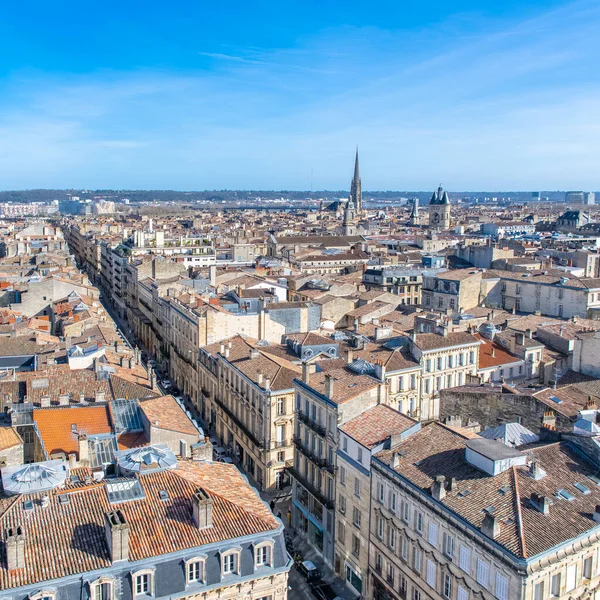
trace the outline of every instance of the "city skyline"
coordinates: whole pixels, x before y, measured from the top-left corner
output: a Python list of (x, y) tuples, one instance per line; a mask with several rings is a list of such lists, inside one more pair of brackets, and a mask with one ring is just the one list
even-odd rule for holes
[(441, 179), (449, 189), (598, 189), (593, 156), (600, 127), (595, 109), (600, 91), (594, 33), (600, 20), (600, 9), (589, 1), (568, 3), (491, 3), (483, 13), (474, 2), (453, 3), (452, 9), (438, 4), (403, 10), (386, 3), (373, 7), (351, 2), (336, 10), (303, 4), (276, 11), (273, 3), (254, 10), (235, 3), (229, 14), (218, 8), (182, 5), (168, 10), (153, 2), (125, 8), (108, 3), (101, 15), (85, 9), (52, 11), (40, 3), (27, 15), (17, 8), (9, 8), (0, 30), (5, 52), (0, 62), (1, 81), (0, 156), (5, 169), (0, 188), (221, 189), (311, 189), (324, 189), (346, 189), (351, 178), (354, 147), (358, 142), (365, 190), (430, 189)]

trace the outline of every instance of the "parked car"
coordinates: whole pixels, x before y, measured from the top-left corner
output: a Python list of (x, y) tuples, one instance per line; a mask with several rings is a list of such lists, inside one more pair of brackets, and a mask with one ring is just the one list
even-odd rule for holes
[(324, 582), (320, 581), (310, 582), (310, 588), (313, 595), (319, 600), (344, 600), (339, 596), (338, 596), (329, 583)]
[(217, 462), (220, 462), (228, 464), (233, 464), (233, 459), (227, 456), (222, 456), (224, 457), (218, 456), (216, 459)]
[(222, 447), (216, 446), (218, 447), (213, 447), (213, 453), (215, 460), (219, 460), (225, 458), (226, 456), (226, 452), (224, 448)]
[(310, 559), (302, 562), (298, 565), (298, 569), (301, 574), (306, 577), (308, 582), (316, 582), (321, 580), (321, 574), (314, 563)]
[(171, 387), (171, 383), (170, 380), (166, 379), (164, 381), (163, 379), (160, 383), (163, 388), (167, 389)]

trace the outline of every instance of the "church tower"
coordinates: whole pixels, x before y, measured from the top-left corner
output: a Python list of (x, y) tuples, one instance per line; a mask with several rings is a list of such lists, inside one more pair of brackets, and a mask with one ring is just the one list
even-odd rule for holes
[(437, 191), (433, 195), (429, 204), (429, 227), (433, 229), (449, 229), (450, 227), (451, 207), (447, 192), (443, 190), (441, 184)]
[(409, 220), (409, 226), (419, 226), (420, 224), (419, 206), (419, 202), (418, 198), (414, 198), (411, 213)]
[(362, 198), (361, 181), (359, 173), (359, 168), (358, 147), (357, 145), (356, 152), (355, 161), (354, 174), (351, 185), (350, 195), (350, 199), (354, 206), (358, 215), (362, 215)]
[(344, 210), (343, 223), (343, 236), (354, 236), (357, 234), (356, 219), (356, 210), (351, 196), (346, 205)]

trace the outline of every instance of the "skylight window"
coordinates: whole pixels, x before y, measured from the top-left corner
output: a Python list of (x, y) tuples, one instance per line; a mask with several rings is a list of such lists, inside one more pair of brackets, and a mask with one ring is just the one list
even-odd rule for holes
[(598, 486), (600, 486), (600, 478), (595, 475), (589, 475), (588, 478)]
[(137, 500), (145, 498), (145, 495), (142, 487), (140, 483), (137, 479), (107, 481), (105, 484), (109, 502), (112, 504)]
[(576, 487), (582, 494), (587, 495), (591, 493), (591, 492), (586, 486), (579, 482), (575, 482), (577, 483), (574, 483), (574, 487)]
[(555, 396), (550, 396), (550, 398), (548, 398), (557, 404), (562, 404), (562, 400)]
[(568, 491), (564, 489), (560, 489), (557, 491), (557, 495), (561, 498), (568, 501), (571, 501), (575, 499), (575, 496)]

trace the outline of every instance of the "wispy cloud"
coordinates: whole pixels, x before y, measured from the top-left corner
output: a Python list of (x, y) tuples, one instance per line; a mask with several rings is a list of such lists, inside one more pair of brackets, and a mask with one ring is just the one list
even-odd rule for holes
[(198, 52), (198, 68), (183, 71), (147, 69), (50, 77), (39, 73), (14, 75), (0, 91), (0, 159), (4, 170), (3, 187), (60, 186), (214, 188), (308, 188), (312, 168), (316, 187), (338, 189), (348, 186), (354, 145), (360, 142), (365, 189), (427, 189), (441, 180), (454, 189), (598, 188), (595, 160), (600, 121), (597, 108), (600, 97), (596, 35), (600, 21), (600, 6), (583, 0), (525, 19), (492, 21), (473, 15), (461, 15), (416, 31), (344, 27), (316, 32), (287, 48), (216, 48)]

